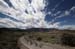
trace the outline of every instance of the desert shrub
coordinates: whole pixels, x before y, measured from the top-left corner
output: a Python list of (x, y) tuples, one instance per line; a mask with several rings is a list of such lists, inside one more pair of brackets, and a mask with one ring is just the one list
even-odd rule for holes
[(50, 37), (54, 39), (55, 37), (56, 36), (52, 36)]
[(71, 46), (75, 46), (75, 36), (72, 34), (64, 33), (61, 37), (61, 43), (65, 45)]
[(30, 35), (29, 38), (32, 39), (34, 37)]
[(37, 41), (41, 41), (43, 39), (41, 37), (37, 37)]

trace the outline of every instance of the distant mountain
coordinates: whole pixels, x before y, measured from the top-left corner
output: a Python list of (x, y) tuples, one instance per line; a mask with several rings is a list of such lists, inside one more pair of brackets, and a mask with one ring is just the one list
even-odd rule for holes
[[(61, 31), (61, 30), (53, 28), (35, 28), (25, 29), (13, 28), (0, 28), (0, 31), (19, 31), (32, 32), (44, 32), (57, 31)], [(64, 29), (66, 30), (62, 30), (65, 31), (70, 31), (72, 30)], [(74, 31), (73, 29), (72, 31)]]
[(12, 28), (0, 28), (0, 31), (21, 31), (32, 32), (48, 32), (52, 30), (57, 30), (59, 29), (49, 28), (36, 28), (24, 29)]

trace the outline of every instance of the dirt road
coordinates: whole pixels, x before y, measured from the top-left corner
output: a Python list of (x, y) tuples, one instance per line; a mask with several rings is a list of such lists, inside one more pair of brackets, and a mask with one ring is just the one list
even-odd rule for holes
[[(47, 44), (43, 43), (43, 46), (39, 47), (41, 46), (37, 46), (34, 44), (31, 45), (30, 42), (26, 41), (24, 38), (24, 36), (20, 38), (18, 42), (18, 44), (20, 48), (21, 49), (75, 49), (75, 47), (71, 47), (65, 46), (67, 47), (55, 44)], [(39, 42), (38, 44), (40, 44)]]

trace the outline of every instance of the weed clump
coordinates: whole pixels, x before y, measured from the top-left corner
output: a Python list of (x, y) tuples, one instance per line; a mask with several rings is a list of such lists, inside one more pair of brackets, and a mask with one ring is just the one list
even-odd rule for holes
[(43, 38), (39, 37), (38, 36), (37, 41), (42, 41), (42, 39)]

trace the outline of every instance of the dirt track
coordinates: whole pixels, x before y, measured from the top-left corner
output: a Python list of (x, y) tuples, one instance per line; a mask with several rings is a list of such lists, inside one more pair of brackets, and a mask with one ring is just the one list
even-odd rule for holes
[[(44, 45), (42, 47), (36, 46), (33, 44), (32, 45), (27, 41), (24, 39), (24, 36), (20, 38), (18, 42), (18, 44), (20, 48), (21, 49), (75, 49), (75, 47), (71, 47), (65, 46), (67, 47), (59, 45), (55, 44), (47, 44), (43, 43)], [(38, 44), (40, 44), (39, 42)], [(27, 42), (28, 42), (28, 43), (27, 44)]]

